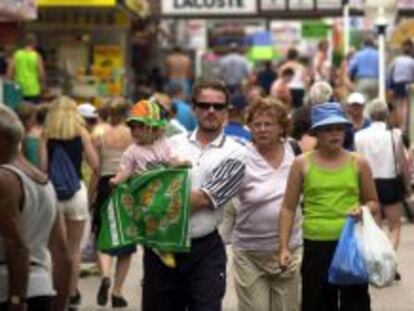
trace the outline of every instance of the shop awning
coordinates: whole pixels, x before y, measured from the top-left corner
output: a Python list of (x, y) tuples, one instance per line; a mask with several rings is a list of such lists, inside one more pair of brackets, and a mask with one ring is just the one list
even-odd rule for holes
[(39, 7), (65, 7), (63, 6), (70, 7), (112, 7), (116, 5), (117, 4), (117, 0), (36, 0)]
[(2, 0), (0, 3), (0, 21), (13, 21), (32, 20), (37, 18), (37, 13), (35, 0)]
[(123, 0), (122, 2), (125, 7), (134, 14), (135, 14), (143, 18), (148, 16), (150, 11), (149, 8), (149, 3), (145, 0)]
[(97, 8), (106, 8), (115, 7), (124, 8), (130, 13), (128, 14), (136, 15), (140, 17), (146, 17), (149, 13), (149, 5), (147, 0), (36, 0), (40, 8), (66, 7), (79, 7), (86, 8), (84, 7)]

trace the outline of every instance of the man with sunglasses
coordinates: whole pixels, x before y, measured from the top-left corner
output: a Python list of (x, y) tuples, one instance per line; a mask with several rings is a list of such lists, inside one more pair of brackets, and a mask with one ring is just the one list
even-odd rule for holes
[(237, 191), (243, 179), (245, 168), (243, 159), (244, 153), (244, 147), (224, 134), (223, 128), (228, 118), (229, 96), (225, 85), (217, 81), (203, 81), (194, 87), (192, 98), (194, 114), (198, 122), (198, 127), (191, 133), (181, 134), (171, 138), (171, 142), (179, 158), (192, 162), (191, 177), (192, 190), (191, 195), (192, 215), (190, 221), (190, 227), (191, 249), (190, 253), (176, 254), (177, 268), (167, 268), (151, 250), (146, 249), (144, 253), (144, 273), (142, 311), (173, 311), (197, 310), (220, 311), (226, 285), (226, 255), (223, 242), (217, 231), (217, 227), (221, 220), (223, 206)]

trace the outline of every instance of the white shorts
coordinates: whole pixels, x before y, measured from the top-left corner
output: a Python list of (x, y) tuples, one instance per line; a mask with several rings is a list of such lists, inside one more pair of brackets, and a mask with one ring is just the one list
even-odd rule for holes
[(58, 207), (63, 213), (65, 217), (70, 220), (79, 221), (84, 221), (88, 219), (89, 215), (88, 210), (89, 210), (88, 205), (88, 199), (87, 190), (85, 184), (81, 180), (80, 184), (81, 186), (79, 190), (75, 193), (73, 197), (67, 200), (62, 200), (58, 201)]

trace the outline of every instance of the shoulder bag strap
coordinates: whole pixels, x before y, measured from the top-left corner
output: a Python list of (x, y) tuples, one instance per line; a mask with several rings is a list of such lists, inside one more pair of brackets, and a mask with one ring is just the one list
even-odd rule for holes
[(398, 164), (396, 148), (395, 144), (394, 137), (392, 129), (389, 130), (391, 136), (391, 140), (392, 148), (394, 163), (394, 167), (396, 175), (397, 177), (400, 173), (399, 170), (399, 166)]

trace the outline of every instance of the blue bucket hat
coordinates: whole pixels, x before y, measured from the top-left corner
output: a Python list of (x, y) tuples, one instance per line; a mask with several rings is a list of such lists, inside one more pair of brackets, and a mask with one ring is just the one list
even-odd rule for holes
[(311, 112), (311, 119), (312, 123), (311, 128), (311, 132), (318, 128), (329, 125), (340, 124), (348, 126), (351, 126), (352, 124), (346, 117), (341, 105), (336, 102), (326, 102), (328, 103), (313, 106)]

